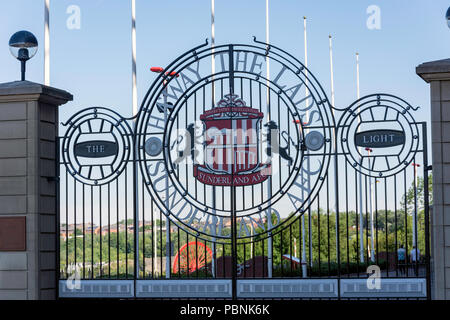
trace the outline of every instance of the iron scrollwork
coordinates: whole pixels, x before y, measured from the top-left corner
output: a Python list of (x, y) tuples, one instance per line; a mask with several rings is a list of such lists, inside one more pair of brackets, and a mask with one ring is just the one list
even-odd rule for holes
[(402, 170), (412, 162), (419, 148), (419, 128), (411, 112), (418, 110), (404, 100), (390, 94), (373, 94), (362, 98), (351, 105), (344, 111), (338, 124), (339, 132), (339, 142), (348, 162), (357, 170), (368, 176), (377, 177), (386, 177), (394, 175)]

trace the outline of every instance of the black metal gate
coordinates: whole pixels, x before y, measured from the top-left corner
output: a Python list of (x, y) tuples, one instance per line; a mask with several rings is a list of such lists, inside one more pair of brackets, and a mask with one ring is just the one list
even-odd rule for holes
[(400, 98), (386, 94), (369, 95), (342, 109), (331, 106), (321, 85), (302, 63), (284, 50), (255, 40), (252, 45), (231, 44), (209, 48), (206, 43), (187, 52), (163, 69), (148, 91), (137, 116), (126, 119), (111, 109), (96, 107), (82, 110), (63, 123), (64, 134), (60, 139), (60, 274), (59, 297), (219, 298), (429, 298), (429, 186), (426, 123), (415, 121), (412, 114), (416, 109)]

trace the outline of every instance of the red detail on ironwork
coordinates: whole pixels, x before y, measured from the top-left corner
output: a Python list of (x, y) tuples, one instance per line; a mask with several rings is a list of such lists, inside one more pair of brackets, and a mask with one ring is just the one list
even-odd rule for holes
[(172, 268), (172, 272), (175, 273), (189, 274), (195, 271), (203, 268), (212, 261), (212, 253), (211, 249), (202, 242), (192, 241), (182, 246), (177, 253), (174, 260)]
[[(150, 69), (151, 71), (156, 73), (160, 73), (164, 72), (164, 69), (161, 67), (151, 67)], [(179, 77), (179, 74), (174, 71), (170, 72), (166, 72), (165, 75), (168, 76), (175, 77), (173, 76)]]
[(165, 70), (164, 69), (160, 67), (151, 67), (150, 69), (152, 72), (161, 73)]
[(201, 165), (194, 165), (194, 177), (200, 182), (208, 185), (223, 186), (243, 186), (261, 183), (267, 179), (270, 174), (270, 164), (261, 164), (259, 133), (260, 123), (265, 114), (256, 109), (246, 106), (244, 102), (235, 95), (227, 95), (228, 99), (221, 100), (217, 107), (211, 109), (204, 112), (199, 118), (204, 124), (206, 132), (204, 149), (205, 157), (205, 163)]
[(266, 180), (268, 176), (271, 172), (269, 164), (267, 167), (258, 171), (254, 173), (242, 175), (236, 174), (232, 176), (230, 175), (220, 175), (213, 173), (203, 172), (194, 167), (194, 175), (197, 179), (199, 181), (205, 184), (219, 186), (244, 186), (258, 184)]
[(169, 76), (173, 77), (174, 76), (179, 77), (179, 74), (174, 71), (172, 72), (168, 72), (164, 73), (167, 75), (165, 76)]

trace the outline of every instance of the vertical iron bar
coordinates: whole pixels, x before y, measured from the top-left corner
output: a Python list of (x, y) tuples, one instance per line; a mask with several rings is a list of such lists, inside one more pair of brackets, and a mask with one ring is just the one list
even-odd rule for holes
[(414, 274), (417, 278), (418, 274), (418, 234), (417, 229), (418, 231), (417, 206), (417, 190), (418, 186), (417, 167), (416, 159), (415, 156), (413, 160), (414, 162), (414, 173), (413, 177), (414, 179), (413, 183), (414, 187), (414, 206), (412, 231), (413, 235), (413, 249), (415, 249), (415, 259), (413, 267), (414, 269)]
[(208, 276), (208, 256), (207, 251), (206, 247), (207, 249), (207, 243), (205, 239), (204, 241), (204, 246), (205, 250), (204, 248), (205, 265), (205, 278), (209, 277)]
[(225, 252), (225, 244), (222, 244), (222, 266), (223, 278), (226, 278), (226, 270), (225, 265), (226, 267), (225, 260), (226, 255)]
[(102, 239), (102, 187), (101, 185), (97, 188), (99, 188), (99, 212), (100, 224), (99, 228), (100, 238), (100, 256), (99, 254), (100, 262), (100, 278), (104, 277), (103, 276), (103, 270), (102, 265), (103, 261), (102, 252), (102, 244), (103, 246)]
[(77, 193), (76, 191), (77, 183), (76, 179), (73, 179), (73, 184), (74, 190), (73, 194), (74, 205), (73, 209), (74, 221), (74, 235), (73, 233), (74, 241), (74, 262), (75, 272), (77, 272), (77, 241), (76, 243), (77, 235), (77, 221), (76, 217), (77, 205)]
[[(303, 253), (302, 248), (301, 242), (302, 236), (305, 236), (302, 233), (302, 225), (304, 222), (304, 218), (302, 218), (304, 214), (304, 212), (301, 218), (299, 216), (298, 221), (298, 226), (299, 230), (298, 239), (299, 249), (298, 258), (299, 258), (301, 263), (305, 263), (306, 262), (301, 259)], [(301, 264), (299, 268), (299, 275), (302, 275), (304, 278), (304, 276), (302, 273), (303, 269), (303, 265)], [(297, 255), (297, 251), (295, 247), (294, 249), (294, 255), (298, 256)], [(308, 209), (310, 207), (309, 205)], [(308, 228), (310, 227), (309, 225)], [(294, 237), (295, 239), (295, 234)]]
[[(358, 195), (360, 196), (355, 197), (355, 207), (356, 213), (355, 217), (356, 233), (356, 243), (360, 245), (360, 241), (359, 237), (360, 233), (360, 228), (363, 228), (363, 225), (361, 225), (360, 226), (358, 217), (362, 216), (362, 204), (359, 203), (359, 201), (362, 201), (362, 194)], [(362, 183), (362, 179), (358, 179), (358, 177), (360, 177), (357, 173), (355, 170), (355, 193), (353, 194), (357, 195), (358, 193), (358, 189), (361, 193), (363, 187), (358, 185), (358, 180), (361, 184)], [(356, 250), (356, 264), (357, 276), (359, 279), (360, 275), (359, 268), (361, 260), (360, 257), (360, 250)], [(363, 242), (363, 239), (360, 240)]]
[(376, 247), (375, 255), (376, 259), (376, 263), (379, 267), (379, 240), (378, 231), (379, 227), (378, 222), (378, 194), (377, 179), (374, 179), (374, 183), (375, 183), (374, 187), (375, 191), (375, 221)]
[(386, 272), (388, 278), (389, 276), (389, 253), (388, 230), (388, 215), (387, 196), (387, 179), (385, 176), (384, 180), (385, 198), (385, 238), (386, 258)]
[[(347, 275), (349, 278), (350, 274), (350, 261), (349, 236), (350, 238), (349, 231), (349, 212), (348, 201), (349, 203), (348, 196), (348, 163), (346, 160), (345, 165), (345, 190), (346, 198), (345, 196), (346, 216), (346, 239), (347, 259)], [(339, 237), (339, 232), (337, 236)], [(339, 225), (339, 220), (338, 223)]]
[(111, 277), (111, 254), (110, 250), (111, 246), (111, 237), (110, 228), (111, 230), (110, 216), (111, 212), (110, 211), (110, 183), (108, 183), (108, 279), (112, 278)]
[[(335, 196), (336, 218), (336, 235), (337, 265), (338, 288), (338, 297), (340, 300), (340, 278), (341, 274), (340, 257), (340, 241), (339, 236), (340, 232), (339, 219), (339, 186), (338, 163), (338, 146), (337, 139), (335, 137), (334, 145), (334, 154), (335, 160), (334, 164), (335, 178)], [(336, 128), (335, 127), (334, 137), (338, 136), (337, 135)]]
[[(83, 183), (82, 188), (82, 203), (83, 209), (82, 213), (83, 219), (82, 225), (83, 223), (83, 279), (85, 279), (85, 237), (86, 233), (85, 226), (85, 186)], [(59, 254), (58, 250), (57, 253)]]
[(429, 215), (429, 191), (428, 172), (429, 168), (428, 166), (427, 135), (427, 126), (426, 122), (422, 122), (423, 147), (423, 164), (424, 194), (424, 206), (425, 228), (425, 253), (426, 275), (427, 299), (431, 301), (431, 279), (430, 256), (430, 248)]
[[(59, 298), (59, 281), (61, 277), (60, 254), (61, 227), (60, 224), (60, 194), (61, 190), (60, 189), (61, 185), (60, 180), (60, 167), (61, 163), (60, 158), (60, 138), (57, 136), (55, 146), (55, 152), (56, 172), (55, 171), (56, 178), (56, 189), (55, 202), (56, 216), (55, 218), (56, 242), (55, 246), (56, 250), (56, 265), (55, 269), (56, 293), (56, 297)], [(56, 118), (58, 119), (58, 115)]]
[(93, 205), (93, 187), (91, 184), (90, 191), (91, 209), (91, 221), (92, 225), (91, 232), (91, 279), (95, 278), (94, 277), (94, 234), (94, 227), (93, 229), (94, 224)]
[(283, 230), (281, 230), (280, 235), (280, 258), (281, 270), (281, 274), (282, 278), (284, 274), (283, 265), (283, 259), (282, 261), (283, 255)]
[[(160, 249), (159, 254), (160, 252), (160, 276), (162, 279), (163, 263), (163, 245), (162, 228), (162, 211), (160, 211), (159, 214), (160, 219), (159, 220), (159, 231)], [(167, 269), (166, 272), (167, 274)]]
[(407, 200), (407, 192), (406, 173), (406, 167), (404, 171), (403, 169), (404, 195), (404, 206), (405, 226), (405, 245), (406, 255), (405, 259), (406, 269), (406, 277), (408, 277), (409, 270), (408, 255), (408, 219)]
[(185, 230), (186, 238), (186, 257), (187, 261), (186, 266), (187, 270), (186, 268), (186, 273), (188, 278), (190, 277), (189, 268), (190, 263), (189, 262), (189, 235)]
[(65, 247), (66, 263), (65, 274), (66, 274), (65, 278), (69, 277), (68, 276), (68, 223), (69, 225), (68, 218), (68, 200), (69, 202), (68, 195), (68, 170), (66, 170), (65, 175), (65, 188), (66, 190), (65, 194), (66, 206), (66, 224), (65, 243)]
[(177, 227), (177, 240), (178, 256), (178, 261), (177, 259), (178, 267), (178, 276), (180, 279), (181, 275), (180, 260), (181, 259), (180, 244), (180, 229), (181, 228)]
[[(237, 264), (237, 258), (236, 235), (236, 188), (234, 185), (233, 169), (231, 172), (231, 227), (232, 261), (232, 297), (234, 301), (237, 297), (237, 292), (236, 288), (237, 282), (237, 272), (236, 268)], [(230, 45), (228, 50), (229, 58), (229, 86), (230, 94), (234, 94), (234, 52), (233, 45)], [(232, 164), (236, 163), (235, 162), (235, 153), (234, 138), (232, 140)], [(231, 115), (231, 123), (233, 129), (233, 118)], [(232, 136), (234, 137), (234, 131)]]
[[(143, 228), (142, 235), (143, 261), (142, 260), (143, 275), (144, 280), (146, 277), (146, 273), (145, 254), (145, 226), (146, 228), (145, 221), (145, 196), (143, 191), (142, 198), (142, 217), (143, 219), (142, 230)], [(141, 190), (145, 191), (144, 181), (142, 179)]]
[(320, 220), (320, 191), (317, 196), (317, 221), (318, 239), (318, 275), (320, 278), (321, 274), (321, 239)]
[(397, 254), (398, 250), (398, 240), (397, 213), (397, 175), (394, 175), (394, 219), (395, 239), (395, 252), (394, 250), (395, 258), (395, 267), (396, 277), (398, 277), (398, 258)]
[(197, 280), (199, 278), (198, 265), (198, 237), (195, 237), (195, 260), (196, 272), (196, 276)]
[[(365, 174), (364, 181), (365, 179), (365, 189), (364, 187), (365, 193), (365, 205), (366, 217), (365, 221), (366, 231), (366, 243), (365, 247), (366, 255), (366, 270), (369, 265), (369, 254), (372, 250), (372, 247), (370, 251), (368, 250), (369, 246), (369, 212), (368, 208), (369, 204), (368, 199), (372, 195), (368, 195), (368, 178)], [(373, 236), (371, 233), (371, 237)], [(371, 261), (372, 257), (370, 257)], [(370, 179), (369, 182), (370, 184)]]
[(155, 226), (156, 224), (154, 218), (154, 203), (152, 198), (151, 203), (151, 209), (150, 207), (151, 213), (151, 240), (152, 264), (152, 278), (154, 281), (155, 277), (155, 265), (156, 253), (155, 246), (156, 242), (155, 235), (156, 234), (155, 230)]
[(330, 193), (329, 182), (329, 178), (327, 175), (326, 199), (327, 213), (327, 252), (328, 272), (328, 276), (331, 276), (331, 261), (330, 242), (330, 201), (329, 197)]
[(120, 275), (120, 261), (119, 238), (120, 234), (119, 207), (119, 178), (117, 178), (116, 181), (116, 230), (117, 228), (116, 236), (117, 234), (116, 241), (117, 261), (116, 271), (117, 275), (117, 279), (119, 279)]

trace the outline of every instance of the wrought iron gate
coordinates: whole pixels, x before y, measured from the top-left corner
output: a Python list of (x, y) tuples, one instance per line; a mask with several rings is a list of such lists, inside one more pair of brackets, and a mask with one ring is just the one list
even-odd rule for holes
[(369, 95), (342, 109), (331, 106), (319, 82), (301, 62), (280, 48), (255, 40), (251, 45), (231, 44), (209, 48), (206, 43), (183, 54), (161, 72), (148, 91), (136, 118), (126, 118), (111, 109), (96, 107), (82, 110), (63, 123), (64, 134), (60, 139), (60, 276), (59, 297), (220, 298), (429, 298), (429, 182), (427, 152), (426, 123), (415, 121), (412, 115), (416, 109), (400, 98), (386, 94)]

